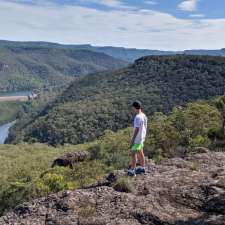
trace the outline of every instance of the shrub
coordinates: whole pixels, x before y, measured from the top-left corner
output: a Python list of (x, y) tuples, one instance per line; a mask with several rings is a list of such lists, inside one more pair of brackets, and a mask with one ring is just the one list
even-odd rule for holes
[(197, 171), (198, 170), (200, 165), (199, 166), (199, 162), (195, 161), (193, 161), (190, 168), (192, 171)]
[(50, 174), (47, 174), (41, 179), (37, 182), (37, 187), (40, 192), (47, 193), (47, 194), (53, 192), (57, 192), (68, 188), (67, 182), (66, 182), (64, 177), (62, 175), (54, 174), (48, 173)]
[(157, 164), (158, 164), (164, 159), (166, 158), (164, 157), (159, 153), (157, 154), (155, 154), (153, 158), (153, 161)]
[(100, 144), (96, 144), (94, 145), (89, 148), (88, 149), (89, 153), (90, 151), (90, 156), (91, 160), (102, 159), (104, 156), (104, 150)]
[(18, 182), (13, 182), (5, 185), (1, 187), (0, 196), (0, 203), (1, 201), (0, 208), (0, 215), (1, 215), (8, 210), (25, 201), (29, 201), (30, 200), (34, 197), (36, 197), (35, 190), (35, 189), (32, 183), (25, 183), (17, 181)]
[(91, 217), (95, 215), (96, 215), (96, 209), (95, 207), (87, 206), (88, 207), (83, 207), (79, 209), (78, 214), (80, 217), (86, 218)]
[(207, 134), (209, 139), (212, 141), (219, 140), (223, 140), (225, 137), (223, 131), (223, 129), (221, 128), (212, 128), (210, 129), (209, 129)]
[(190, 143), (191, 146), (197, 146), (208, 145), (209, 143), (209, 139), (208, 138), (201, 135), (198, 135), (192, 139)]
[(131, 182), (129, 178), (125, 177), (120, 177), (113, 185), (113, 187), (116, 191), (121, 192), (129, 193), (133, 191), (132, 183)]

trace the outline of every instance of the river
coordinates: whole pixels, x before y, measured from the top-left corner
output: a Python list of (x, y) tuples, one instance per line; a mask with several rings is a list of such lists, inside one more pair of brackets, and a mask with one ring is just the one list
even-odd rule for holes
[[(14, 125), (15, 121), (1, 125), (0, 126), (0, 144), (4, 144), (5, 141), (8, 136), (9, 130), (13, 125)], [(5, 93), (0, 93), (0, 97), (4, 97), (11, 96), (9, 97), (16, 96), (27, 96), (31, 94), (31, 91), (23, 91), (19, 92), (15, 92)]]
[(27, 96), (31, 94), (33, 92), (31, 91), (21, 91), (19, 92), (5, 92), (1, 93), (0, 91), (0, 97), (5, 97), (10, 96), (8, 97), (17, 96)]
[(0, 126), (0, 144), (4, 144), (5, 141), (8, 136), (9, 132), (9, 129), (14, 125), (15, 121), (8, 123)]

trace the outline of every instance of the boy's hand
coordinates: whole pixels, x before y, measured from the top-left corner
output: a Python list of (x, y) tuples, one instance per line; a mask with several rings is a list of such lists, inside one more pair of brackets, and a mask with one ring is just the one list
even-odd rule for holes
[(134, 143), (134, 136), (133, 136), (130, 141), (130, 147), (132, 147)]
[(130, 146), (131, 148), (134, 143), (134, 141), (139, 131), (139, 128), (135, 128), (134, 131), (134, 132), (133, 136), (131, 140)]
[(131, 141), (130, 143), (130, 147), (131, 149), (133, 145), (133, 141)]

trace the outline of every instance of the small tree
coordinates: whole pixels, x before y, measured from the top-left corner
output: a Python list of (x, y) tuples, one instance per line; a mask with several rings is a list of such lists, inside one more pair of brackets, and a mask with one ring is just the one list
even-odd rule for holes
[(224, 135), (225, 131), (224, 133), (225, 129), (225, 95), (221, 97), (216, 101), (216, 106), (220, 113), (222, 118), (222, 132)]

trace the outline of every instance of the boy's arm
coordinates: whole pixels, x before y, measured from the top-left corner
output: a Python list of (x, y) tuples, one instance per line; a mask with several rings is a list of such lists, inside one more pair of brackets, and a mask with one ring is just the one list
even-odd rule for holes
[(134, 128), (134, 131), (133, 136), (131, 140), (131, 147), (134, 143), (134, 141), (139, 131), (139, 127), (135, 127), (137, 128)]

